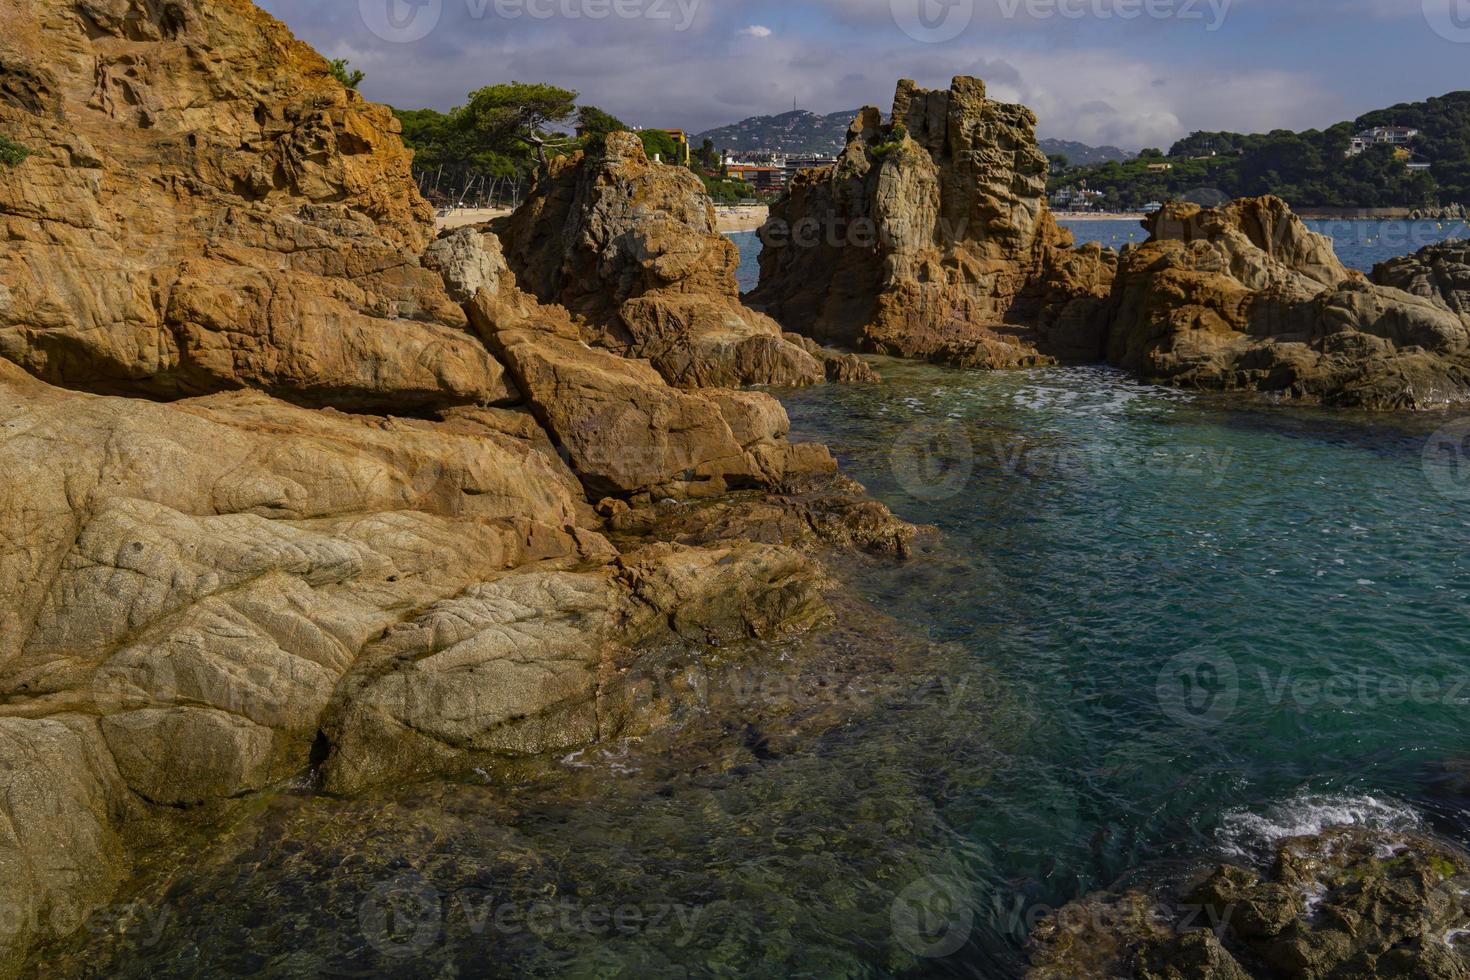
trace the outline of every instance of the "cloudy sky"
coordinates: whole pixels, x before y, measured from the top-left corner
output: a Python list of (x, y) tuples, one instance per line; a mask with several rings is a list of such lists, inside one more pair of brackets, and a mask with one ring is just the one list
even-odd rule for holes
[(1470, 0), (257, 0), (327, 56), (348, 58), (367, 73), (364, 95), (399, 106), (450, 109), (472, 88), (499, 81), (547, 81), (570, 88), (633, 125), (698, 130), (798, 106), (822, 113), (891, 102), (894, 80), (903, 76), (937, 87), (956, 74), (980, 75), (996, 98), (1026, 103), (1038, 113), (1040, 135), (1131, 148), (1167, 144), (1195, 129), (1260, 130), (1320, 127), (1378, 108), (1470, 86)]

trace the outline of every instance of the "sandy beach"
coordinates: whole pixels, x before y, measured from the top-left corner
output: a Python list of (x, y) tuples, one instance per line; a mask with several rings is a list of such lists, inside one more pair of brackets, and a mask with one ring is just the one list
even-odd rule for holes
[[(752, 206), (717, 206), (716, 212), (719, 231), (723, 233), (756, 231), (767, 220), (769, 210), (766, 205)], [(499, 208), (495, 209), (454, 209), (436, 217), (436, 228), (441, 231), (486, 222), (510, 214), (510, 209)]]
[(754, 206), (717, 206), (716, 211), (719, 231), (723, 233), (756, 231), (766, 222), (770, 209), (764, 205)]
[(1142, 221), (1146, 216), (1140, 212), (1113, 213), (1109, 212), (1053, 212), (1056, 219), (1062, 222), (1087, 221)]
[(462, 227), (468, 225), (480, 224), (510, 214), (511, 210), (507, 208), (497, 208), (493, 209), (454, 209), (436, 217), (436, 228), (440, 231)]

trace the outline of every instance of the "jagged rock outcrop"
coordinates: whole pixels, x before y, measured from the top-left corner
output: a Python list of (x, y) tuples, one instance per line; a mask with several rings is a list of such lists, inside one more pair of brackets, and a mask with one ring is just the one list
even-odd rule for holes
[(1041, 923), (1033, 934), (1031, 980), (1179, 980), (1249, 980), (1253, 977), (1352, 978), (1366, 980), (1407, 977), (1449, 979), (1470, 977), (1470, 863), (1460, 851), (1427, 836), (1354, 827), (1339, 827), (1278, 842), (1268, 870), (1223, 864), (1170, 895), (1155, 897), (1134, 890), (1120, 895), (1097, 894), (1067, 906)]
[(432, 236), (430, 212), (413, 185), (394, 117), (334, 81), (324, 60), (247, 0), (158, 3), (133, 0), (5, 0), (0, 52), (6, 84), (0, 91), (0, 128), (34, 151), (22, 168), (0, 168), (0, 228), (7, 243), (0, 257), (0, 355), (54, 383), (101, 392), (173, 398), (249, 386), (306, 404), (404, 412), (463, 404), (506, 404), (517, 399), (500, 366), (469, 333), (463, 312), (417, 257)]
[(689, 170), (648, 160), (637, 135), (612, 132), (600, 153), (557, 158), (513, 216), (496, 227), (520, 286), (544, 302), (562, 305), (594, 327), (598, 344), (623, 356), (647, 359), (670, 384), (687, 388), (757, 384), (802, 385), (822, 381), (827, 372), (819, 359), (785, 340), (774, 321), (741, 305), (735, 273), (740, 259), (735, 244), (718, 232), (713, 206), (699, 179)]
[(1435, 252), (1421, 260), (1402, 260), (1380, 281), (1413, 286), (1414, 292), (1374, 283), (1339, 263), (1329, 239), (1308, 230), (1281, 200), (1268, 198), (1242, 200), (1212, 210), (1189, 204), (1172, 204), (1145, 221), (1151, 240), (1123, 252), (1109, 305), (1108, 361), (1152, 379), (1198, 388), (1257, 390), (1336, 405), (1378, 408), (1422, 408), (1462, 402), (1470, 397), (1470, 320), (1448, 304), (1456, 292), (1438, 285)]
[(1412, 255), (1400, 257), (1375, 266), (1372, 276), (1374, 283), (1395, 288), (1443, 305), (1470, 324), (1470, 241), (1457, 240), (1429, 246)]
[(1408, 220), (1457, 221), (1470, 220), (1470, 211), (1464, 204), (1453, 203), (1442, 207), (1431, 207), (1412, 210), (1408, 216)]
[[(584, 329), (562, 307), (544, 305), (513, 287), (517, 280), (509, 270), (494, 273), (499, 290), (480, 288), (467, 308), (472, 322), (506, 366), (530, 408), (567, 457), (594, 500), (606, 496), (681, 497), (714, 495), (733, 488), (774, 485), (793, 475), (834, 472), (836, 465), (824, 447), (786, 443), (789, 421), (780, 404), (764, 393), (721, 390), (687, 391), (669, 386), (649, 364), (588, 345)], [(480, 236), (480, 250), (494, 255), (499, 248), (494, 236), (465, 228), (458, 236)], [(500, 269), (501, 259), (491, 257), (487, 267)]]
[[(230, 393), (167, 404), (80, 394), (49, 387), (0, 360), (0, 562), (7, 584), (0, 643), (0, 862), (25, 922), (77, 922), (109, 896), (128, 869), (127, 828), (155, 808), (218, 804), (303, 771), (320, 731), (329, 734), (328, 783), (343, 789), (451, 768), (474, 753), (535, 754), (618, 734), (640, 720), (621, 711), (616, 671), (671, 628), (698, 642), (710, 630), (730, 636), (778, 635), (825, 619), (824, 578), (808, 560), (780, 544), (666, 548), (621, 559), (602, 534), (577, 480), (525, 410), (463, 409), (438, 422), (348, 416), (294, 407), (257, 393)], [(14, 967), (25, 944), (36, 936), (0, 935), (0, 966)]]
[(147, 817), (148, 806), (216, 803), (301, 770), (335, 683), (363, 646), (412, 609), (528, 562), (605, 560), (612, 550), (591, 526), (578, 484), (523, 413), (481, 409), (441, 424), (347, 417), (295, 408), (257, 393), (234, 393), (168, 405), (71, 393), (46, 386), (0, 360), (0, 527), (6, 529), (0, 559), (6, 583), (0, 639), (0, 785), (0, 858), (10, 907), (27, 928), (0, 934), (0, 974), (13, 974), (28, 943), (77, 926), (110, 895), (128, 869), (127, 825)]
[(957, 76), (948, 91), (928, 91), (901, 80), (888, 124), (877, 108), (865, 108), (852, 124), (845, 149), (835, 166), (803, 172), (794, 179), (762, 232), (761, 281), (748, 300), (791, 329), (821, 340), (884, 353), (980, 367), (1013, 367), (1047, 362), (1054, 356), (1046, 341), (1056, 336), (1061, 357), (1102, 346), (1094, 316), (1112, 281), (1112, 263), (1102, 250), (1071, 251), (1072, 237), (1058, 226), (1046, 206), (1047, 160), (1034, 138), (1035, 117), (1024, 107), (993, 102), (978, 79)]

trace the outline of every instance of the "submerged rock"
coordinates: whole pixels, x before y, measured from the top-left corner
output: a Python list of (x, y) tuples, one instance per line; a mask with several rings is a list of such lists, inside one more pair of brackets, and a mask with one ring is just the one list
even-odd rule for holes
[[(1035, 117), (1025, 107), (992, 102), (978, 78), (956, 77), (948, 91), (927, 91), (906, 80), (899, 83), (890, 120), (885, 124), (877, 108), (864, 108), (852, 125), (845, 150), (833, 167), (805, 171), (794, 178), (787, 194), (773, 205), (770, 220), (762, 231), (761, 280), (749, 301), (791, 329), (823, 341), (899, 356), (938, 360), (974, 367), (1015, 367), (1044, 363), (1082, 351), (1094, 357), (1101, 341), (1087, 337), (1112, 277), (1112, 263), (1100, 249), (1071, 250), (1072, 236), (1058, 227), (1046, 205), (1047, 160), (1034, 138)], [(1059, 323), (1061, 344), (1048, 343)]]
[(1466, 978), (1470, 970), (1470, 859), (1453, 847), (1418, 833), (1394, 833), (1357, 827), (1337, 827), (1312, 836), (1288, 838), (1276, 844), (1274, 862), (1266, 872), (1222, 864), (1173, 897), (1156, 899), (1134, 891), (1120, 897), (1094, 896), (1060, 910), (1034, 933), (1030, 978), (1136, 978), (1140, 980), (1200, 978), (1300, 977), (1309, 980), (1381, 980), (1393, 977)]
[(811, 564), (785, 548), (742, 544), (728, 549), (673, 549), (596, 572), (515, 575), (475, 587), (392, 630), (366, 649), (339, 691), (338, 702), (324, 728), (334, 748), (325, 765), (325, 787), (332, 792), (358, 792), (375, 784), (465, 768), (464, 752), (530, 755), (575, 748), (638, 730), (648, 723), (623, 711), (627, 695), (619, 680), (636, 659), (633, 651), (665, 634), (702, 643), (718, 633), (733, 638), (773, 636), (814, 625), (831, 616), (820, 594), (822, 579)]

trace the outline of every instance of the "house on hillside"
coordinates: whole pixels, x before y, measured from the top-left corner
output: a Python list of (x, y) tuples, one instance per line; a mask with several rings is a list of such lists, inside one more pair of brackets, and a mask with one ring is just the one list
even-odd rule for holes
[(1346, 157), (1356, 157), (1372, 146), (1388, 145), (1398, 147), (1406, 147), (1420, 134), (1419, 130), (1409, 127), (1387, 126), (1389, 127), (1375, 127), (1361, 132), (1351, 138)]
[(1077, 212), (1095, 210), (1101, 207), (1105, 195), (1099, 191), (1090, 190), (1084, 186), (1079, 188), (1069, 187), (1061, 188), (1050, 197), (1050, 203), (1055, 210)]
[(789, 183), (801, 170), (825, 167), (835, 164), (835, 157), (817, 154), (815, 155), (791, 156), (786, 158), (783, 165), (785, 183)]

